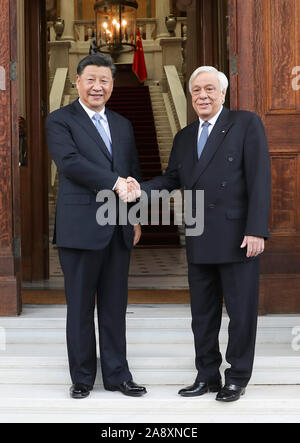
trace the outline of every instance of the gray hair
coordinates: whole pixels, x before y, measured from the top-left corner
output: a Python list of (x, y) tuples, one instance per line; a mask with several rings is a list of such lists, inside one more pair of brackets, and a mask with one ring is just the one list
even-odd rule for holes
[(198, 68), (192, 73), (192, 74), (189, 81), (189, 89), (191, 94), (192, 92), (192, 84), (195, 79), (200, 73), (205, 72), (214, 72), (217, 76), (219, 80), (221, 91), (227, 90), (229, 83), (227, 78), (225, 74), (224, 73), (219, 71), (215, 68), (211, 66), (203, 66)]

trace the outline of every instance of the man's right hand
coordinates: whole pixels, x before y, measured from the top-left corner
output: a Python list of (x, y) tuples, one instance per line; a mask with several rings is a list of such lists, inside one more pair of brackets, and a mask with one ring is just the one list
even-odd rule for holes
[(119, 177), (115, 190), (121, 200), (125, 202), (132, 202), (134, 201), (141, 196), (141, 191), (140, 184), (132, 177), (128, 177), (127, 179), (120, 177)]
[(126, 201), (127, 201), (128, 187), (127, 182), (125, 178), (119, 177), (116, 185), (114, 190), (115, 190), (121, 200)]
[(136, 199), (141, 197), (141, 188), (139, 183), (132, 177), (128, 177), (126, 181), (127, 183), (128, 188), (126, 189), (128, 190), (127, 195), (127, 201), (130, 202), (135, 201)]

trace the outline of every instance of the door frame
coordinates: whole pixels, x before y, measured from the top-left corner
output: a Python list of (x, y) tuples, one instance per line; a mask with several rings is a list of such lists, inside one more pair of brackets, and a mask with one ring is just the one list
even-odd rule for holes
[[(28, 31), (26, 35), (26, 47), (30, 49), (26, 64), (27, 81), (26, 85), (28, 106), (28, 143), (30, 150), (31, 172), (27, 197), (22, 203), (22, 215), (29, 213), (28, 231), (21, 230), (23, 242), (28, 235), (28, 250), (30, 254), (26, 254), (26, 248), (23, 256), (24, 264), (28, 259), (28, 276), (32, 279), (47, 279), (49, 275), (48, 224), (48, 173), (49, 157), (46, 148), (45, 128), (44, 124), (48, 106), (48, 81), (46, 24), (45, 3), (38, 0), (27, 1), (27, 21), (24, 26)], [(255, 71), (260, 59), (264, 61), (263, 30), (258, 8), (261, 2), (233, 0), (228, 0), (230, 46), (229, 55), (230, 105), (231, 109), (246, 109), (257, 113), (264, 118), (262, 108), (263, 104), (262, 99), (255, 90), (258, 71)], [(222, 47), (224, 51), (224, 40), (220, 32), (220, 19), (223, 15), (222, 4), (225, 0), (194, 0), (187, 10), (188, 22), (188, 38), (193, 44), (187, 46), (187, 79), (195, 68), (201, 65), (213, 65), (222, 70)], [(272, 243), (279, 243), (280, 237), (278, 241), (271, 239), (262, 258), (262, 267), (260, 291), (260, 313), (300, 313), (300, 300), (296, 290), (300, 285), (300, 274), (278, 274), (275, 266), (277, 249), (272, 252)], [(187, 90), (188, 106), (188, 123), (196, 119), (191, 103), (190, 95)], [(266, 265), (269, 259), (274, 261), (274, 270)], [(260, 36), (254, 32), (258, 21)], [(212, 14), (215, 7), (219, 14)], [(249, 31), (251, 38), (246, 34), (245, 29)], [(253, 50), (257, 45), (259, 53)], [(261, 75), (263, 68), (263, 64), (260, 68)], [(10, 39), (14, 41), (12, 34)]]
[(48, 85), (48, 51), (46, 13), (46, 2), (37, 0), (24, 1), (25, 47), (26, 125), (27, 165), (20, 166), (21, 186), (21, 224), (22, 266), (23, 281), (44, 280), (49, 278), (49, 249), (48, 194), (49, 166), (49, 156), (46, 143), (45, 120), (48, 113), (49, 102)]
[(20, 237), (20, 209), (19, 154), (18, 111), (18, 86), (16, 72), (17, 68), (17, 7), (16, 0), (3, 0), (1, 4), (0, 26), (1, 30), (0, 41), (0, 63), (1, 67), (0, 98), (0, 168), (2, 172), (0, 176), (0, 315), (18, 315), (21, 311), (21, 260)]

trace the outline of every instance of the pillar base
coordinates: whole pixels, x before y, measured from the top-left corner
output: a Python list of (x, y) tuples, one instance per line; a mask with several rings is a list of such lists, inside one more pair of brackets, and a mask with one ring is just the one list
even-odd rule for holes
[(16, 276), (12, 276), (10, 277), (0, 277), (0, 316), (17, 316), (21, 314), (20, 279)]

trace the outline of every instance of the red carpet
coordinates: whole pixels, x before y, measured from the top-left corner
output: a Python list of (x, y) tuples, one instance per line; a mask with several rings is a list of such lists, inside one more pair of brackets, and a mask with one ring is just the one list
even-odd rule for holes
[[(147, 86), (127, 87), (120, 87), (114, 87), (112, 95), (107, 105), (107, 107), (117, 112), (130, 120), (133, 126), (140, 163), (143, 181), (148, 180), (162, 173), (159, 151), (157, 141), (155, 125), (149, 89)], [(160, 225), (156, 226), (142, 226), (143, 235), (139, 246), (149, 246), (174, 247), (179, 246), (179, 237), (177, 227), (172, 224), (169, 226)], [(171, 224), (174, 216), (171, 213)]]

